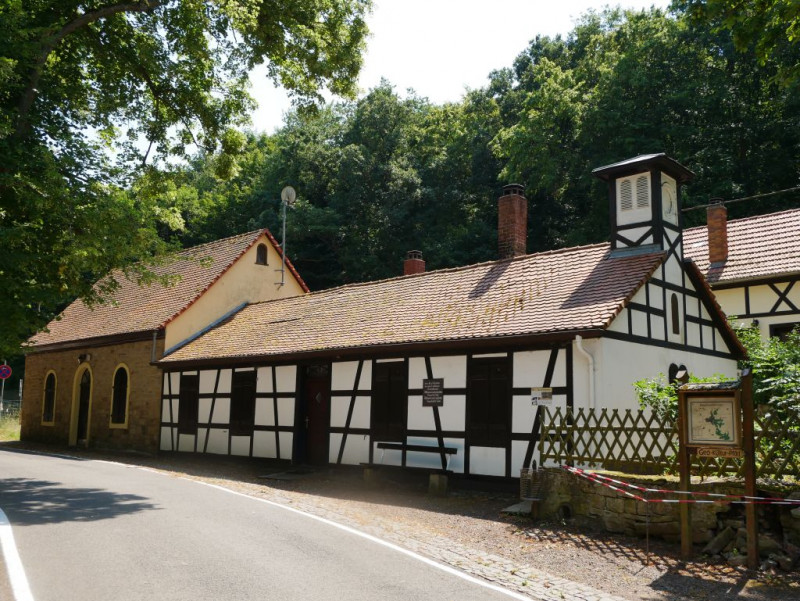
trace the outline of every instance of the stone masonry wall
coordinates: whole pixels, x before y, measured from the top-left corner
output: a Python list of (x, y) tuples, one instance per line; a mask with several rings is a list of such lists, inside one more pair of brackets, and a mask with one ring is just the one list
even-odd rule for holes
[[(549, 469), (540, 472), (542, 497), (539, 507), (539, 517), (576, 517), (590, 520), (609, 532), (640, 536), (646, 533), (676, 543), (680, 541), (680, 503), (645, 503), (559, 469)], [(743, 566), (746, 541), (744, 506), (740, 504), (692, 504), (691, 515), (694, 544), (703, 544), (702, 553), (711, 556), (723, 556), (731, 563)], [(800, 505), (779, 505), (759, 504), (757, 509), (761, 560), (779, 565), (784, 569), (791, 569), (800, 559)], [(692, 491), (738, 495), (744, 495), (742, 483), (726, 481), (692, 483)], [(617, 478), (648, 488), (677, 490), (677, 482), (662, 479), (639, 479), (635, 476), (624, 476)], [(800, 499), (800, 492), (780, 493), (761, 491), (759, 496)], [(650, 498), (681, 498), (674, 495), (651, 493)]]
[[(160, 429), (160, 405), (162, 378), (160, 368), (151, 365), (152, 339), (105, 346), (85, 347), (59, 351), (32, 353), (26, 357), (26, 377), (21, 408), (21, 439), (26, 440), (68, 445), (72, 417), (72, 409), (76, 375), (80, 367), (78, 356), (89, 353), (92, 357), (88, 362), (92, 373), (93, 383), (89, 422), (88, 446), (100, 448), (130, 449), (152, 452), (158, 451)], [(110, 427), (110, 420), (113, 378), (116, 369), (123, 362), (129, 369), (128, 425), (124, 428)], [(42, 414), (45, 377), (51, 369), (56, 373), (56, 392), (54, 425), (42, 425)], [(165, 342), (162, 337), (156, 342), (157, 357), (162, 357)]]

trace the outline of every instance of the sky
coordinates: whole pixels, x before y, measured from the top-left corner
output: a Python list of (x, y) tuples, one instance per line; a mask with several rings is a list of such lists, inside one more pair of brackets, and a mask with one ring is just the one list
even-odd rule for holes
[[(383, 76), (401, 93), (409, 89), (437, 104), (460, 100), (467, 90), (485, 86), (490, 71), (512, 66), (515, 58), (536, 35), (565, 35), (573, 29), (575, 20), (590, 9), (600, 10), (608, 4), (637, 9), (652, 7), (667, 8), (670, 0), (621, 0), (611, 3), (585, 0), (374, 0), (373, 12), (367, 19), (370, 33), (359, 83), (362, 94), (378, 85)], [(287, 94), (269, 82), (262, 67), (251, 73), (252, 94), (260, 106), (252, 115), (252, 127), (255, 131), (272, 133), (282, 125), (284, 113), (291, 107)]]

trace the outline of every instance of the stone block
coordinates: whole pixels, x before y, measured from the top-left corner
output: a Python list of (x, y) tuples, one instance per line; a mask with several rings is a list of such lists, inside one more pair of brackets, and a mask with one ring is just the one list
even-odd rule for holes
[(612, 512), (621, 514), (625, 513), (625, 506), (624, 499), (620, 498), (610, 498), (606, 500), (606, 510)]
[(758, 539), (758, 545), (759, 555), (762, 557), (767, 557), (771, 554), (779, 551), (783, 552), (783, 548), (782, 544), (769, 535), (763, 534), (759, 534)]
[(702, 553), (712, 556), (718, 555), (731, 543), (736, 539), (736, 532), (733, 528), (727, 527), (709, 541), (707, 545), (703, 548)]
[(650, 523), (637, 522), (635, 525), (636, 534), (640, 536), (644, 536), (649, 533), (650, 536), (657, 536), (666, 538), (672, 536), (680, 537), (680, 523), (676, 521), (666, 521), (668, 522)]
[(428, 491), (430, 495), (443, 497), (447, 495), (448, 481), (448, 476), (444, 474), (431, 473), (429, 477), (429, 487)]

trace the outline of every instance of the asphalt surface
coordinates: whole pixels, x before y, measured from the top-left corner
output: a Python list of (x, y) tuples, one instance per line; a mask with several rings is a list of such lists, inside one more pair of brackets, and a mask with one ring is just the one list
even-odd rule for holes
[(492, 589), (388, 545), (288, 508), (187, 480), (132, 467), (98, 461), (51, 457), (0, 450), (0, 507), (8, 517), (35, 601), (228, 599), (323, 600), (488, 600), (512, 598), (505, 592)]

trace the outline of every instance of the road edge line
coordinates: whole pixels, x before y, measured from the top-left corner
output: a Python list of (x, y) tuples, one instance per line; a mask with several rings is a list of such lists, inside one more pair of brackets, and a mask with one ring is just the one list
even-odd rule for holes
[(210, 483), (184, 476), (179, 476), (182, 479), (238, 496), (246, 498), (310, 518), (320, 522), (371, 541), (422, 562), (426, 564), (470, 582), (506, 595), (520, 601), (531, 601), (531, 597), (486, 581), (471, 575), (445, 564), (441, 563), (393, 543), (351, 527), (308, 512), (273, 501), (233, 490), (220, 485)]
[(13, 534), (11, 525), (5, 513), (0, 508), (0, 545), (5, 561), (6, 569), (11, 586), (15, 601), (32, 601), (34, 600), (16, 545)]

